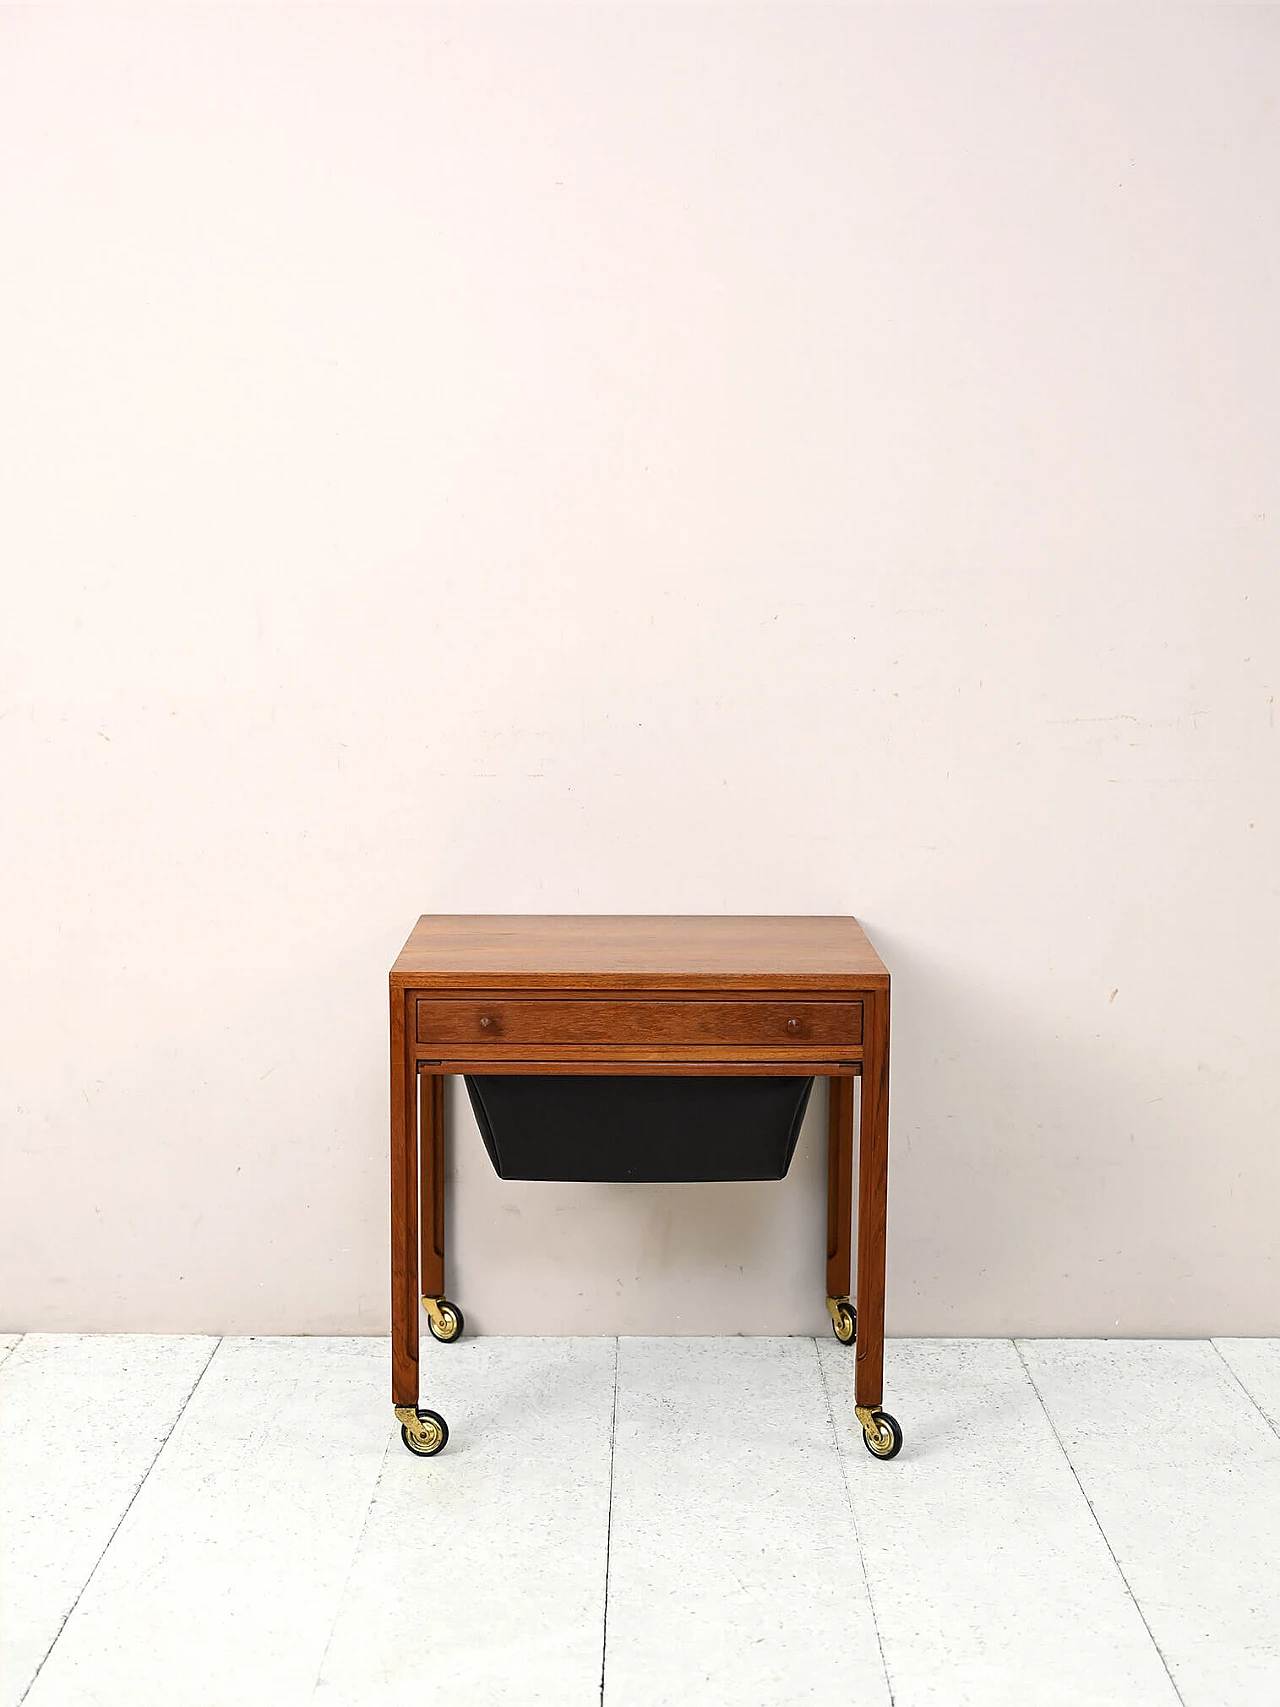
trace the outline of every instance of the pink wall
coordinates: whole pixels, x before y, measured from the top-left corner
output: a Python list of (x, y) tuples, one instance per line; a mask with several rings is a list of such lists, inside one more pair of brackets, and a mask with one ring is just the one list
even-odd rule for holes
[[(420, 910), (858, 912), (896, 974), (890, 1317), (893, 1332), (1280, 1332), (1276, 1038), (1280, 1022), (1280, 688), (1277, 14), (1272, 10), (533, 5), (6, 10), (0, 17), (0, 566), (3, 1201), (0, 1205), (0, 1328), (382, 1331), (386, 1321), (385, 970)], [(500, 1186), (459, 1106), (453, 1290), (478, 1330), (823, 1330), (821, 1107), (786, 1186), (693, 1191)]]

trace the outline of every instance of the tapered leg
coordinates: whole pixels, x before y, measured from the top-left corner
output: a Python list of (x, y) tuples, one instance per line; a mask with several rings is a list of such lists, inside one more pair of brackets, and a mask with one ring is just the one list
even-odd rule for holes
[(889, 991), (879, 991), (866, 999), (858, 1175), (857, 1304), (855, 1393), (858, 1406), (869, 1410), (879, 1406), (882, 1401), (888, 1144), (889, 1072)]
[(830, 1077), (829, 1081), (826, 1292), (829, 1298), (835, 1300), (847, 1298), (850, 1290), (852, 1251), (852, 1213), (854, 1081), (850, 1078)]
[(435, 1073), (420, 1075), (421, 1230), (421, 1291), (424, 1296), (439, 1300), (444, 1292), (444, 1075)]
[(407, 1050), (405, 996), (394, 989), (391, 996), (391, 1056), (390, 1155), (392, 1372), (393, 1402), (396, 1406), (417, 1406), (418, 1398), (419, 1316), (418, 1287), (418, 1151), (417, 1072)]
[(457, 1340), (465, 1328), (461, 1309), (444, 1297), (444, 1218), (445, 1118), (444, 1075), (437, 1073), (420, 1076), (420, 1196), (421, 1302), (426, 1311), (432, 1337), (445, 1344)]

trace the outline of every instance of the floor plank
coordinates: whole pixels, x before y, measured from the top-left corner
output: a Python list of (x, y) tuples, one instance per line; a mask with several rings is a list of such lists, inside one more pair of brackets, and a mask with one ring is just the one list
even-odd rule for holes
[(898, 1459), (880, 1463), (867, 1452), (855, 1414), (852, 1352), (830, 1337), (820, 1348), (896, 1707), (1177, 1707), (1177, 1696), (1010, 1340), (891, 1341), (886, 1354), (886, 1404), (903, 1426), (905, 1442)]
[(26, 1700), (31, 1707), (210, 1707), (255, 1701), (285, 1707), (309, 1701), (355, 1545), (390, 1436), (388, 1345), (383, 1339), (224, 1339)]
[(1274, 1707), (1280, 1696), (1280, 1442), (1208, 1341), (1204, 1341), (1025, 1341), (1019, 1347), (1086, 1493), (1187, 1707)]
[(1280, 1338), (1219, 1338), (1212, 1342), (1218, 1351), (1276, 1433), (1280, 1436)]
[(444, 1453), (432, 1460), (413, 1459), (397, 1438), (386, 1460), (317, 1687), (316, 1702), (334, 1707), (599, 1707), (616, 1343), (611, 1339), (511, 1339), (468, 1340), (444, 1349), (426, 1345), (427, 1402), (444, 1415), (452, 1433)]
[(859, 1558), (857, 1542), (812, 1339), (626, 1339), (620, 1342), (604, 1691), (604, 1707), (794, 1707), (850, 1701), (888, 1707), (889, 1695)]
[(0, 1404), (0, 1584), (4, 1653), (0, 1674), (0, 1704), (12, 1707), (23, 1697), (214, 1351), (214, 1339), (171, 1336), (93, 1336), (28, 1334), (11, 1347), (0, 1372), (4, 1403)]
[(219, 1707), (240, 1700), (367, 1707), (595, 1707), (607, 1620), (606, 1707), (726, 1707), (859, 1700), (899, 1707), (1177, 1707), (1214, 1707), (1272, 1707), (1280, 1697), (1280, 1430), (1280, 1342), (891, 1342), (886, 1381), (908, 1444), (888, 1465), (866, 1455), (852, 1413), (852, 1358), (830, 1340), (607, 1340), (483, 1340), (427, 1350), (430, 1393), (454, 1432), (441, 1459), (413, 1460), (392, 1435), (386, 1341), (246, 1340), (211, 1340), (31, 1335), (2, 1338), (4, 1707), (14, 1707), (56, 1637), (23, 1707)]

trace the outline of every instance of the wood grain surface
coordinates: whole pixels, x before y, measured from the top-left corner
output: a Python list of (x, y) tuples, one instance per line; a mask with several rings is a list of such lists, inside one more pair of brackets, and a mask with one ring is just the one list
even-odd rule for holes
[(882, 1403), (883, 1389), (889, 1098), (889, 996), (886, 990), (871, 1001), (862, 1078), (858, 1168), (856, 1394), (858, 1405), (874, 1407)]
[(530, 999), (418, 1000), (417, 1005), (417, 1037), (419, 1044), (540, 1044), (730, 1046), (797, 1048), (857, 1046), (862, 1040), (862, 1002), (741, 1000), (730, 1002), (627, 999), (614, 1002), (588, 996), (574, 1000)]
[(392, 987), (435, 989), (790, 989), (864, 990), (888, 987), (888, 972), (855, 918), (845, 916), (513, 915), (427, 915), (420, 918), (391, 970)]

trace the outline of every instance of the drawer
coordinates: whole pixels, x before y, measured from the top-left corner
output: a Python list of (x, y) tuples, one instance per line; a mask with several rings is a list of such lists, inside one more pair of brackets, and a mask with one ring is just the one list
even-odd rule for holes
[(752, 1048), (857, 1046), (862, 1042), (863, 1014), (860, 1001), (716, 1001), (663, 1000), (453, 999), (420, 998), (417, 1003), (416, 1041), (436, 1045), (667, 1045), (683, 1047), (747, 1046)]

